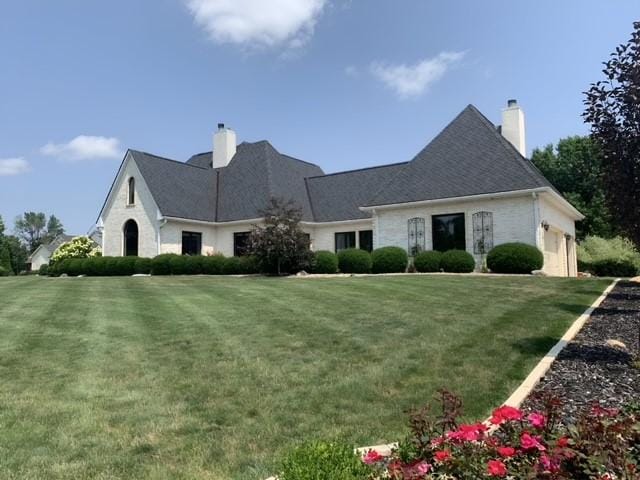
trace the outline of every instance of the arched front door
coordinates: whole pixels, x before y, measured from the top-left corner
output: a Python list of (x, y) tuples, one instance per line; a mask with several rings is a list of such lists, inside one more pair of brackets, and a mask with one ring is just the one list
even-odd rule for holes
[(124, 226), (124, 256), (138, 256), (138, 226), (136, 222), (131, 219), (126, 222)]

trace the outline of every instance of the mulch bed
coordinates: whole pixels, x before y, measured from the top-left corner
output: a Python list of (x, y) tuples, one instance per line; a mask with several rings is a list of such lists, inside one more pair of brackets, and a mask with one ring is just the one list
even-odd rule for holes
[[(597, 403), (604, 407), (619, 408), (630, 402), (640, 402), (640, 361), (634, 365), (639, 350), (640, 320), (640, 283), (626, 281), (618, 283), (570, 344), (563, 349), (549, 371), (533, 391), (523, 405), (525, 409), (537, 409), (541, 407), (542, 398), (549, 393), (563, 401), (562, 409), (564, 421), (571, 422), (575, 420), (579, 413)], [(622, 342), (627, 348), (607, 346), (607, 340), (616, 340)]]

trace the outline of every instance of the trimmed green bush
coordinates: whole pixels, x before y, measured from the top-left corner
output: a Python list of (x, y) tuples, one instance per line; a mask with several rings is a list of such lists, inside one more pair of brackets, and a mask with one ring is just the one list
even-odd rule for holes
[(180, 256), (176, 254), (162, 254), (157, 256), (152, 259), (152, 275), (172, 275), (172, 268), (171, 261), (175, 258)]
[(220, 254), (210, 256), (206, 256), (202, 258), (202, 273), (209, 275), (222, 275), (223, 271), (225, 259), (224, 255)]
[(339, 268), (342, 273), (371, 273), (372, 263), (371, 256), (367, 251), (353, 248), (343, 250), (338, 253)]
[(471, 254), (464, 250), (450, 250), (443, 253), (441, 259), (441, 267), (445, 272), (452, 273), (469, 273), (474, 271), (475, 267), (475, 259)]
[(3, 267), (0, 267), (0, 277), (10, 276), (9, 270)]
[(621, 277), (635, 277), (638, 273), (638, 267), (631, 259), (622, 259), (610, 258), (596, 261), (591, 264), (591, 269), (594, 274), (598, 276)]
[(229, 257), (224, 259), (223, 267), (221, 272), (226, 275), (237, 275), (242, 273), (242, 265), (240, 257), (234, 257)]
[(321, 274), (335, 274), (338, 270), (339, 264), (338, 260), (338, 256), (334, 253), (330, 251), (318, 251), (314, 253), (311, 267), (312, 273)]
[[(44, 264), (39, 268), (38, 273), (41, 276), (48, 276), (49, 266), (48, 264)], [(0, 275), (1, 276), (2, 276), (1, 272)]]
[(544, 260), (542, 252), (534, 246), (523, 243), (506, 243), (494, 247), (489, 253), (486, 260), (487, 266), (491, 271), (496, 273), (519, 274), (529, 274), (533, 271), (542, 269)]
[(255, 274), (260, 273), (260, 265), (258, 260), (255, 256), (246, 256), (240, 257), (240, 274)]
[(152, 258), (138, 257), (135, 262), (135, 274), (150, 274), (152, 270)]
[(436, 251), (424, 251), (417, 254), (414, 259), (413, 264), (415, 268), (419, 272), (440, 272), (441, 266), (442, 252)]
[(283, 459), (278, 476), (279, 480), (362, 480), (371, 478), (371, 470), (362, 461), (359, 455), (355, 453), (353, 447), (344, 443), (332, 443), (316, 441), (305, 443), (289, 451)]
[(407, 268), (408, 258), (407, 252), (403, 248), (394, 246), (388, 246), (376, 249), (371, 253), (372, 267), (372, 272), (377, 274), (384, 273), (401, 273), (405, 272)]

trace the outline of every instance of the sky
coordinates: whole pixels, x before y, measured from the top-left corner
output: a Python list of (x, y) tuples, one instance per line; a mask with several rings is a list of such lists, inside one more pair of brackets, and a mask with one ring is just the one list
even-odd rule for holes
[(279, 151), (318, 164), (327, 173), (409, 160), (470, 102), (498, 125), (507, 99), (516, 98), (526, 114), (528, 150), (589, 132), (581, 117), (583, 94), (591, 82), (602, 79), (601, 64), (618, 45), (627, 40), (640, 13), (639, 0), (538, 0), (529, 2), (508, 0), (115, 0), (104, 2), (78, 0), (7, 0), (0, 3), (0, 214), (11, 231), (15, 217), (28, 210), (58, 215), (69, 234), (84, 234), (93, 226), (127, 147), (179, 160), (211, 149), (213, 132), (220, 121), (236, 131), (240, 141), (269, 140)]

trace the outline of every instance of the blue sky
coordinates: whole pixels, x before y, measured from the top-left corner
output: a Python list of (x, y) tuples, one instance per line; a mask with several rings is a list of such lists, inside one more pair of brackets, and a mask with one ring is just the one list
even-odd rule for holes
[(180, 160), (211, 148), (213, 130), (220, 121), (235, 129), (241, 141), (269, 140), (280, 151), (316, 163), (329, 172), (409, 160), (469, 102), (498, 124), (501, 110), (508, 98), (517, 98), (526, 112), (528, 149), (588, 131), (581, 119), (582, 91), (601, 77), (601, 63), (618, 44), (627, 40), (640, 10), (637, 0), (436, 1), (420, 0), (114, 0), (93, 3), (81, 0), (27, 0), (1, 3), (0, 16), (0, 213), (10, 228), (19, 213), (31, 210), (57, 214), (71, 234), (85, 233), (93, 224), (126, 149), (133, 148)]

